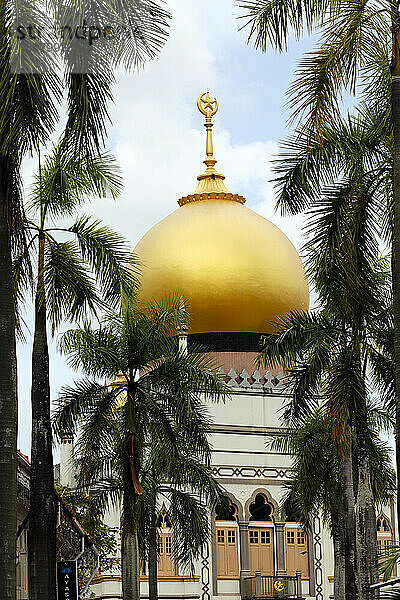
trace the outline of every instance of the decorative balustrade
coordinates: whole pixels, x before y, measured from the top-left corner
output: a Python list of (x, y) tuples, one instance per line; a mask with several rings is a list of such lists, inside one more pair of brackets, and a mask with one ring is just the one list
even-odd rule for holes
[(232, 388), (239, 388), (243, 390), (253, 390), (251, 391), (261, 390), (265, 393), (280, 393), (287, 392), (288, 384), (287, 379), (281, 370), (274, 376), (270, 371), (266, 371), (264, 375), (257, 369), (250, 374), (245, 368), (240, 373), (231, 368), (227, 374), (221, 367), (218, 372), (222, 378), (226, 381), (227, 385)]
[(283, 599), (297, 599), (302, 598), (301, 572), (296, 572), (296, 576), (264, 576), (260, 573), (256, 571), (256, 575), (252, 577), (246, 577), (241, 580), (241, 594), (242, 600), (259, 600), (274, 599), (278, 598)]

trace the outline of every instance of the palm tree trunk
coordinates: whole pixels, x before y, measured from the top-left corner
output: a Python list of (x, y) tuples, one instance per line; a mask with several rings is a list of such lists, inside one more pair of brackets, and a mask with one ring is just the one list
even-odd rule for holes
[(156, 525), (157, 521), (155, 498), (149, 509), (151, 512), (150, 518), (149, 545), (149, 559), (148, 563), (149, 571), (149, 600), (158, 600), (158, 565), (157, 558), (158, 560), (157, 551), (157, 529)]
[(123, 600), (140, 600), (140, 570), (139, 549), (134, 500), (130, 494), (124, 494), (122, 522), (122, 594)]
[[(399, 9), (398, 5), (393, 7), (392, 21), (393, 49), (391, 69), (392, 75), (391, 106), (394, 145), (393, 164), (393, 224), (392, 257), (393, 300), (394, 322), (394, 334), (395, 374), (396, 388), (400, 391), (400, 22)], [(400, 459), (399, 453), (400, 445), (400, 420), (399, 416), (400, 408), (400, 395), (397, 399), (396, 422), (396, 429), (395, 433), (396, 441), (397, 487), (397, 518), (400, 538)]]
[(32, 463), (30, 487), (30, 521), (28, 543), (30, 590), (30, 600), (56, 599), (56, 506), (55, 501), (50, 410), (49, 359), (47, 336), (47, 329), (46, 308), (44, 296), (43, 274), (44, 254), (44, 236), (40, 233), (39, 242), (38, 271), (38, 279), (35, 303), (35, 326), (32, 359), (32, 386), (31, 391), (32, 413)]
[(397, 522), (397, 538), (400, 542), (400, 401), (398, 397), (396, 399), (396, 406), (395, 429), (395, 443), (396, 465), (396, 471), (397, 475), (396, 482), (396, 488)]
[(345, 580), (346, 574), (346, 555), (345, 516), (343, 505), (339, 505), (338, 509), (331, 512), (332, 530), (332, 534), (334, 550), (334, 596), (335, 600), (346, 600), (346, 584)]
[(375, 597), (374, 592), (370, 590), (370, 586), (376, 582), (376, 521), (375, 506), (370, 477), (370, 465), (368, 444), (369, 438), (367, 419), (366, 406), (356, 421), (357, 443), (358, 483), (356, 509), (356, 531), (357, 553), (359, 592), (361, 600), (368, 600)]
[(346, 600), (354, 600), (357, 596), (357, 581), (356, 544), (355, 517), (355, 506), (352, 453), (351, 432), (349, 431), (347, 435), (348, 443), (344, 452), (342, 466), (343, 489), (344, 509), (345, 533), (345, 549), (346, 563), (345, 576)]
[(0, 184), (0, 276), (1, 283), (0, 300), (0, 438), (0, 469), (1, 475), (0, 498), (0, 568), (1, 598), (5, 600), (15, 600), (16, 575), (15, 570), (17, 514), (17, 423), (18, 419), (17, 406), (17, 381), (15, 327), (15, 309), (11, 251), (11, 246), (8, 207), (8, 187), (5, 181), (6, 166), (2, 165), (2, 177)]

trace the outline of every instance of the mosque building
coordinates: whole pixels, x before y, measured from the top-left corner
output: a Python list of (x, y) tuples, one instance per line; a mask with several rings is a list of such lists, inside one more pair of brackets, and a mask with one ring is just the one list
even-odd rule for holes
[[(209, 404), (208, 409), (212, 422), (211, 442), (213, 447), (212, 473), (224, 487), (230, 502), (230, 515), (211, 514), (212, 532), (211, 540), (205, 544), (194, 575), (186, 573), (175, 565), (172, 557), (173, 527), (166, 510), (159, 518), (159, 600), (236, 600), (253, 597), (303, 597), (318, 600), (333, 598), (333, 547), (330, 535), (319, 514), (314, 516), (312, 531), (306, 535), (298, 523), (283, 518), (281, 508), (285, 482), (290, 479), (291, 456), (269, 450), (266, 441), (281, 429), (280, 410), (289, 398), (284, 375), (279, 368), (257, 369), (255, 360), (260, 347), (260, 335), (272, 332), (271, 322), (293, 310), (303, 310), (309, 307), (309, 291), (302, 262), (295, 248), (283, 232), (272, 223), (245, 206), (245, 197), (229, 191), (224, 182), (224, 176), (215, 169), (212, 136), (212, 118), (219, 108), (216, 99), (212, 100), (208, 92), (198, 97), (198, 108), (205, 117), (206, 139), (206, 171), (200, 175), (194, 192), (178, 200), (179, 208), (149, 230), (138, 243), (134, 251), (142, 263), (142, 294), (145, 299), (157, 298), (174, 291), (181, 293), (187, 302), (191, 319), (185, 342), (189, 346), (199, 343), (212, 352), (231, 391), (231, 398), (224, 404)], [(91, 588), (98, 599), (107, 600), (122, 598), (120, 573), (100, 573)], [(388, 506), (379, 516), (378, 542), (383, 547), (390, 542), (396, 527), (394, 509)], [(71, 468), (72, 439), (63, 440), (61, 451), (61, 484), (74, 484)], [(147, 577), (142, 576), (141, 597), (148, 598)], [(119, 526), (119, 515), (110, 515), (110, 525)]]

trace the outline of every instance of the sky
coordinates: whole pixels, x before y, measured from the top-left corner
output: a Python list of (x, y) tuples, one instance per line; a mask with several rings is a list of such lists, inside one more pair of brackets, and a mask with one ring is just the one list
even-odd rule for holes
[[(281, 228), (300, 251), (302, 244), (302, 218), (282, 218), (274, 212), (275, 196), (273, 187), (271, 165), (281, 140), (291, 132), (287, 124), (289, 113), (285, 106), (285, 93), (294, 76), (296, 66), (303, 52), (311, 48), (310, 40), (291, 40), (288, 54), (271, 51), (262, 54), (247, 43), (247, 32), (238, 30), (245, 23), (238, 19), (240, 11), (232, 0), (167, 0), (172, 16), (169, 38), (160, 55), (139, 73), (118, 73), (114, 93), (115, 102), (110, 111), (111, 119), (107, 148), (115, 154), (124, 176), (124, 189), (118, 200), (95, 200), (82, 207), (82, 214), (91, 214), (124, 235), (133, 249), (144, 233), (153, 225), (177, 208), (177, 199), (194, 191), (197, 175), (204, 171), (205, 145), (204, 117), (197, 111), (196, 98), (207, 89), (219, 100), (219, 112), (214, 118), (214, 155), (218, 162), (216, 168), (225, 175), (227, 188), (246, 197), (248, 206), (272, 221)], [(18, 346), (19, 386), (19, 447), (23, 453), (30, 455), (30, 374), (32, 315), (28, 308), (26, 315), (28, 329), (26, 342)], [(68, 367), (65, 358), (57, 354), (55, 337), (50, 344), (51, 397), (55, 400), (61, 387), (72, 383), (79, 376)], [(34, 165), (28, 160), (24, 165), (23, 177), (25, 192), (29, 193), (29, 183)]]

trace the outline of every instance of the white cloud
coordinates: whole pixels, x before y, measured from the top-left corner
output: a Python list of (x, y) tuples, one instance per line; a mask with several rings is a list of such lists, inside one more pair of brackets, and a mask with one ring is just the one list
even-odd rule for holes
[[(133, 246), (152, 225), (177, 208), (177, 199), (194, 191), (197, 175), (204, 171), (205, 135), (203, 120), (196, 107), (197, 96), (208, 88), (220, 101), (220, 112), (215, 116), (214, 147), (218, 170), (226, 176), (226, 186), (233, 192), (246, 196), (248, 205), (279, 225), (297, 246), (301, 246), (299, 220), (282, 219), (273, 214), (274, 200), (273, 185), (267, 181), (271, 178), (271, 159), (277, 151), (277, 141), (265, 139), (265, 132), (268, 128), (268, 106), (260, 131), (261, 138), (244, 142), (237, 137), (234, 130), (228, 128), (224, 119), (224, 103), (230, 102), (237, 112), (237, 121), (251, 118), (252, 99), (243, 96), (240, 83), (233, 78), (229, 58), (232, 48), (239, 49), (244, 64), (251, 59), (253, 51), (244, 45), (245, 35), (236, 33), (239, 25), (235, 18), (232, 0), (204, 0), (200, 3), (186, 0), (169, 0), (169, 4), (173, 15), (169, 40), (161, 55), (140, 74), (118, 74), (115, 90), (115, 104), (111, 110), (113, 126), (110, 130), (109, 143), (122, 168), (124, 177), (124, 192), (116, 203), (106, 200), (93, 202), (82, 208), (84, 212), (102, 220), (122, 233)], [(20, 397), (22, 422), (20, 440), (23, 451), (29, 452), (29, 345), (21, 350), (21, 362), (25, 375), (21, 381)], [(62, 384), (73, 381), (73, 376), (52, 346), (51, 354), (52, 374), (52, 398), (56, 396)], [(31, 175), (32, 163), (26, 164), (26, 180)], [(254, 95), (263, 93), (254, 81)], [(245, 105), (251, 107), (246, 114), (241, 108)]]
[[(116, 100), (112, 115), (114, 125), (111, 136), (118, 161), (123, 170), (125, 190), (115, 206), (107, 201), (96, 202), (96, 214), (123, 233), (135, 245), (148, 228), (175, 209), (179, 198), (193, 191), (196, 185), (196, 176), (204, 170), (205, 136), (202, 117), (196, 110), (196, 99), (199, 93), (206, 89), (221, 98), (226, 90), (225, 81), (229, 82), (229, 66), (221, 73), (215, 57), (231, 45), (243, 44), (233, 12), (230, 0), (221, 0), (218, 4), (206, 0), (200, 7), (183, 0), (170, 2), (173, 18), (169, 40), (162, 54), (141, 73), (134, 75), (119, 74), (115, 96)], [(220, 112), (215, 116), (214, 147), (218, 170), (225, 174), (227, 187), (232, 191), (247, 196), (249, 204), (276, 222), (280, 217), (273, 217), (274, 196), (272, 184), (267, 181), (271, 178), (270, 162), (277, 149), (276, 141), (255, 140), (248, 143), (232, 142), (235, 133), (222, 128), (224, 107), (220, 102)], [(93, 205), (88, 205), (87, 210), (93, 210)], [(299, 231), (296, 225), (292, 233)], [(247, 116), (237, 115), (243, 120)], [(285, 227), (290, 234), (291, 228)]]

